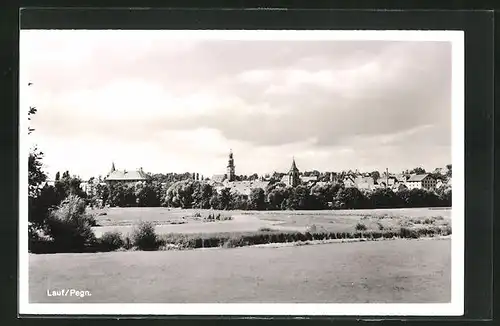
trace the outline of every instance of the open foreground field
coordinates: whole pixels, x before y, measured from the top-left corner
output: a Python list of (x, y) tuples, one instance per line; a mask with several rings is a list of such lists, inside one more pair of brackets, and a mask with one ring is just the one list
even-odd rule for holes
[[(357, 223), (361, 222), (366, 225), (368, 230), (379, 230), (381, 224), (385, 229), (398, 228), (402, 225), (408, 226), (423, 225), (423, 221), (429, 218), (434, 220), (433, 225), (451, 225), (451, 209), (436, 209), (423, 208), (403, 209), (349, 210), (301, 211), (219, 211), (188, 209), (175, 209), (159, 207), (155, 208), (132, 208), (112, 208), (90, 211), (98, 215), (96, 220), (100, 226), (93, 229), (97, 237), (108, 231), (120, 231), (125, 235), (130, 233), (134, 225), (140, 221), (153, 221), (156, 225), (156, 230), (158, 234), (177, 233), (209, 233), (232, 232), (253, 232), (263, 228), (275, 230), (305, 232), (308, 228), (313, 227), (319, 231), (352, 232)], [(193, 217), (198, 213), (205, 216), (211, 213), (219, 213), (224, 216), (233, 218), (227, 221), (203, 222)]]
[[(333, 303), (445, 303), (451, 300), (451, 240), (397, 240), (284, 247), (280, 248), (250, 247), (231, 249), (203, 249), (183, 251), (167, 251), (145, 252), (139, 251), (81, 254), (71, 254), (29, 255), (29, 280), (30, 302), (35, 303), (256, 303), (288, 302)], [(47, 291), (61, 289), (89, 290), (91, 297), (48, 297)]]

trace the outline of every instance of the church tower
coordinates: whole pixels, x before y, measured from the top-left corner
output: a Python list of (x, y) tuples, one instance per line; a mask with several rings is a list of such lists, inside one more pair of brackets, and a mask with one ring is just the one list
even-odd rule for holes
[(299, 170), (296, 166), (296, 164), (294, 159), (293, 157), (292, 165), (288, 174), (288, 178), (287, 182), (289, 186), (296, 187), (300, 182)]
[(227, 180), (231, 182), (234, 181), (235, 181), (235, 168), (233, 155), (232, 150), (231, 150), (229, 154), (229, 157), (227, 169)]

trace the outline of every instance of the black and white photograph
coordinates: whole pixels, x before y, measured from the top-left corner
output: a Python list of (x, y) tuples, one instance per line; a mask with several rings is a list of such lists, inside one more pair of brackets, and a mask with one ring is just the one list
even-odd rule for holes
[(464, 88), (464, 48), (462, 31), (117, 30), (26, 30), (20, 30), (20, 224), (20, 311), (25, 314), (300, 315), (463, 315), (464, 188)]

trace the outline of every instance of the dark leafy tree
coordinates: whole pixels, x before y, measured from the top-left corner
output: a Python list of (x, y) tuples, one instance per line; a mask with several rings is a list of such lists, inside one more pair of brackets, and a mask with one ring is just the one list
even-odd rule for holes
[(446, 175), (448, 178), (452, 177), (452, 164), (447, 164), (446, 166), (447, 170)]
[(410, 174), (414, 173), (415, 174), (424, 174), (426, 173), (425, 169), (424, 169), (421, 167), (417, 167), (413, 169), (410, 172)]
[(252, 188), (249, 198), (249, 208), (255, 210), (264, 210), (266, 207), (266, 198), (264, 190), (261, 188), (254, 188), (253, 190)]
[(375, 183), (380, 177), (380, 175), (379, 171), (374, 171), (370, 173), (370, 175), (372, 178)]
[(365, 197), (363, 195), (360, 190), (354, 187), (350, 187), (346, 188), (341, 188), (337, 194), (335, 200), (335, 206), (339, 208), (356, 209), (362, 208), (366, 205), (365, 201)]
[(40, 191), (42, 183), (44, 183), (47, 179), (47, 175), (43, 172), (42, 168), (43, 164), (42, 163), (42, 159), (44, 154), (35, 147), (29, 155), (28, 164), (28, 193), (30, 197), (37, 197)]
[(232, 196), (231, 189), (229, 188), (223, 188), (220, 193), (219, 196), (219, 209), (225, 209), (223, 210), (231, 209)]
[(371, 207), (376, 208), (390, 208), (401, 207), (403, 206), (403, 202), (391, 189), (387, 188), (380, 188), (373, 191), (370, 199)]
[(282, 205), (284, 205), (285, 200), (289, 197), (291, 188), (279, 187), (275, 187), (273, 188), (267, 192), (267, 200), (269, 208), (269, 209), (274, 210), (280, 210), (282, 209)]

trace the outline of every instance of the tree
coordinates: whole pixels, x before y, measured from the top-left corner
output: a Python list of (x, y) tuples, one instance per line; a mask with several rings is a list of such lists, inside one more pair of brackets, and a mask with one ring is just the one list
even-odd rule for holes
[(257, 180), (259, 177), (257, 173), (254, 173), (248, 177), (248, 180), (253, 181), (253, 180)]
[(287, 209), (292, 209), (296, 210), (301, 209), (308, 209), (312, 206), (311, 203), (311, 198), (309, 189), (304, 185), (299, 185), (296, 187), (291, 189), (289, 198), (285, 199)]
[(58, 199), (58, 204), (68, 196), (71, 194), (77, 195), (80, 198), (87, 198), (86, 193), (82, 190), (80, 186), (82, 181), (79, 177), (75, 176), (71, 177), (69, 171), (65, 171), (60, 179), (55, 181), (54, 185), (55, 187)]
[(334, 197), (331, 197), (330, 189), (329, 185), (316, 185), (312, 187), (310, 192), (312, 197), (313, 197), (317, 207), (313, 207), (318, 209), (327, 208), (328, 206), (328, 202), (332, 201)]
[(108, 205), (108, 200), (110, 192), (109, 191), (109, 187), (106, 185), (99, 183), (96, 186), (95, 196), (98, 201), (100, 201), (100, 204), (103, 208), (107, 203)]
[(410, 202), (411, 204), (410, 198), (411, 194), (409, 189), (405, 188), (399, 191), (398, 191), (396, 195), (397, 195), (399, 199), (402, 206), (405, 207), (410, 207)]
[(253, 190), (252, 188), (249, 198), (249, 207), (250, 209), (259, 210), (264, 210), (266, 206), (265, 195), (265, 191), (261, 188), (254, 188)]
[(452, 177), (452, 164), (447, 164), (446, 166), (447, 170), (446, 175), (449, 179), (450, 178)]
[(42, 159), (44, 154), (35, 147), (32, 150), (29, 155), (28, 164), (28, 195), (31, 197), (36, 197), (39, 195), (42, 183), (46, 182), (47, 176), (42, 169), (43, 164), (42, 163)]
[(397, 196), (391, 189), (387, 188), (380, 188), (375, 190), (374, 190), (370, 197), (371, 206), (374, 208), (390, 208), (401, 207), (403, 202)]
[(408, 207), (433, 207), (438, 206), (439, 202), (439, 198), (435, 192), (426, 190), (427, 189), (420, 189), (417, 188), (410, 190), (409, 194), (408, 203)]
[(278, 210), (282, 209), (282, 205), (289, 196), (290, 194), (290, 189), (292, 188), (279, 187), (275, 187), (267, 191), (267, 200), (269, 207), (269, 209), (274, 210)]
[(446, 207), (452, 207), (452, 191), (451, 186), (450, 188), (444, 189), (440, 195), (439, 193), (439, 197), (441, 206)]
[(236, 209), (245, 210), (249, 209), (249, 203), (246, 196), (242, 194), (238, 193), (232, 193), (231, 196), (229, 207), (229, 209)]
[(135, 186), (135, 195), (138, 207), (157, 207), (161, 204), (160, 200), (161, 192), (161, 185), (157, 182), (147, 181), (149, 182), (138, 182)]
[(380, 177), (380, 173), (378, 171), (374, 171), (370, 173), (370, 175), (372, 178), (375, 183)]
[(91, 245), (95, 242), (95, 237), (91, 227), (95, 225), (95, 220), (85, 212), (86, 208), (84, 200), (75, 195), (70, 195), (59, 205), (57, 209), (52, 212), (47, 220), (47, 232), (53, 239), (58, 251), (81, 251), (87, 246)]
[(364, 208), (365, 204), (365, 199), (363, 195), (360, 190), (354, 187), (349, 187), (347, 188), (341, 188), (338, 192), (335, 199), (335, 207), (342, 208), (348, 208), (353, 209), (360, 208)]
[(219, 198), (219, 205), (220, 209), (224, 209), (225, 210), (230, 209), (230, 205), (232, 200), (232, 194), (230, 188), (223, 188), (220, 193)]
[(417, 167), (413, 169), (410, 172), (410, 174), (414, 173), (415, 174), (424, 174), (426, 173), (425, 169), (424, 169), (421, 167)]
[[(44, 155), (36, 146), (30, 150), (28, 158), (28, 219), (30, 223), (29, 234), (29, 239), (36, 238), (37, 231), (42, 230), (45, 224), (49, 208), (51, 205), (50, 200), (47, 200), (47, 196), (41, 196), (42, 192), (42, 185), (48, 177), (42, 169), (43, 166), (42, 161)], [(28, 112), (28, 120), (31, 120), (31, 116), (37, 112), (36, 108), (30, 106)], [(28, 126), (28, 135), (35, 130)], [(27, 85), (30, 86), (31, 82)]]
[(194, 202), (193, 207), (197, 208), (204, 209), (210, 208), (210, 200), (213, 194), (213, 187), (209, 184), (205, 182), (196, 182), (193, 186), (194, 190), (193, 191), (193, 198)]

